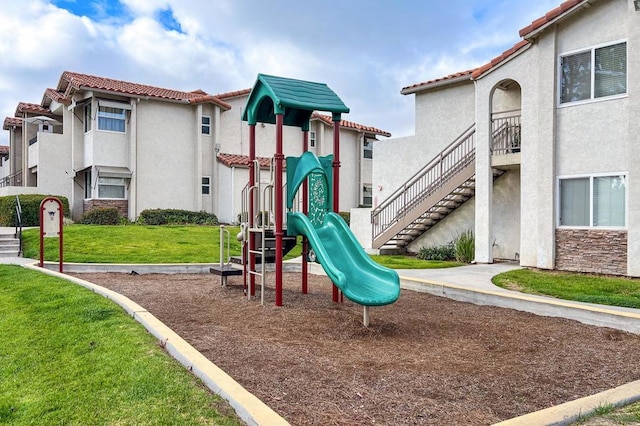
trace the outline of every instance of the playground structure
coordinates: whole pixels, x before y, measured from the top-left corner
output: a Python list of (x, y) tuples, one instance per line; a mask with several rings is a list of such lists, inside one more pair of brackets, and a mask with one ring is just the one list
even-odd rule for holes
[[(267, 234), (272, 228), (274, 245), (270, 247), (275, 255), (275, 305), (282, 306), (282, 282), (284, 242), (295, 244), (297, 235), (302, 235), (302, 293), (307, 293), (308, 261), (319, 262), (333, 282), (333, 302), (340, 301), (340, 292), (349, 299), (365, 307), (365, 325), (369, 324), (367, 307), (393, 303), (399, 296), (399, 278), (395, 271), (378, 265), (368, 257), (339, 214), (340, 128), (341, 114), (350, 110), (331, 89), (325, 84), (259, 74), (241, 118), (249, 124), (249, 180), (243, 194), (243, 206), (241, 216), (243, 253), (244, 286), (248, 297), (255, 296), (256, 278), (260, 278), (260, 285), (264, 288)], [(314, 111), (331, 112), (333, 124), (333, 155), (320, 158), (308, 151), (310, 118)], [(276, 124), (275, 152), (271, 162), (269, 183), (261, 186), (260, 177), (261, 166), (256, 157), (256, 127), (258, 123)], [(283, 153), (283, 125), (299, 127), (302, 133), (302, 156), (286, 158), (286, 186), (283, 182), (285, 159)], [(285, 204), (287, 209), (285, 234)]]

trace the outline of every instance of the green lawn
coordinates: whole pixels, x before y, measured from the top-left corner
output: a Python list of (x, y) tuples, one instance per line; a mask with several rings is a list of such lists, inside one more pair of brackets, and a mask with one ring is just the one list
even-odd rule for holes
[[(63, 231), (64, 255), (65, 262), (76, 263), (208, 263), (219, 262), (220, 252), (220, 241), (219, 226), (154, 226), (132, 225), (105, 226), (97, 225), (74, 225), (65, 226)], [(424, 261), (410, 256), (386, 256), (371, 256), (377, 262), (390, 268), (401, 269), (424, 269), (460, 266), (457, 262)], [(39, 229), (24, 230), (24, 257), (39, 259)], [(45, 261), (59, 261), (58, 238), (46, 238), (45, 243)], [(241, 245), (236, 236), (240, 231), (238, 226), (225, 226), (230, 234), (230, 255), (240, 255)], [(301, 255), (301, 242), (285, 258), (294, 258)], [(227, 254), (225, 242), (225, 258)]]
[(501, 287), (527, 293), (552, 296), (563, 299), (590, 303), (635, 308), (640, 308), (640, 280), (620, 277), (600, 276), (585, 274), (556, 272), (552, 271), (536, 271), (521, 269), (500, 274), (493, 278), (493, 283)]
[(234, 425), (241, 424), (234, 415), (222, 416), (219, 411), (233, 413), (226, 403), (206, 389), (199, 381), (161, 349), (156, 339), (114, 303), (88, 290), (64, 280), (15, 266), (0, 265), (0, 403), (0, 422), (14, 425), (41, 424), (179, 424)]

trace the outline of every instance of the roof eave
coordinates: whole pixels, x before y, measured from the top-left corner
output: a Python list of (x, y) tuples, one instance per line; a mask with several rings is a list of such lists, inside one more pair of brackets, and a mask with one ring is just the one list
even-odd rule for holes
[(511, 61), (517, 57), (524, 52), (531, 48), (533, 44), (534, 43), (530, 42), (516, 50), (501, 61), (494, 64), (489, 63), (490, 66), (483, 70), (483, 66), (477, 69), (478, 73), (475, 72), (470, 76), (472, 80), (477, 80), (487, 75)]
[(457, 84), (462, 82), (466, 82), (471, 80), (471, 74), (466, 74), (468, 75), (464, 75), (448, 79), (443, 79), (443, 80), (414, 87), (407, 87), (402, 89), (400, 93), (403, 95), (407, 95), (416, 93), (437, 88), (449, 85)]
[[(520, 37), (526, 40), (531, 41), (537, 38), (542, 33), (564, 19), (575, 11), (580, 8), (587, 8), (591, 7), (591, 3), (597, 0), (584, 0), (580, 2), (572, 5), (551, 19), (547, 18), (548, 14), (544, 17), (539, 19), (547, 19), (547, 22), (537, 27), (536, 26), (535, 21), (530, 25), (520, 30), (519, 33)], [(567, 1), (558, 7), (562, 11), (563, 6), (570, 2)], [(529, 28), (534, 27), (533, 30)]]

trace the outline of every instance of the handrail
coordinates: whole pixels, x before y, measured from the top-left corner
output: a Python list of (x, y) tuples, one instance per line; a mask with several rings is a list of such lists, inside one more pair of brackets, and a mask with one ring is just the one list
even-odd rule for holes
[(22, 170), (18, 171), (0, 179), (0, 188), (10, 186), (22, 186)]
[(23, 229), (21, 214), (22, 216), (22, 210), (18, 194), (16, 196), (16, 205), (15, 209), (16, 213), (15, 233), (19, 240), (19, 250), (18, 255), (21, 256), (23, 251), (22, 234), (22, 227)]
[(371, 217), (374, 240), (392, 225), (405, 216), (422, 201), (447, 182), (464, 168), (475, 160), (475, 124), (468, 128), (424, 167), (410, 178), (377, 207), (371, 212)]
[(493, 154), (504, 154), (520, 152), (521, 146), (521, 117), (520, 110), (514, 110), (493, 114), (491, 122), (492, 135), (491, 146), (491, 150)]

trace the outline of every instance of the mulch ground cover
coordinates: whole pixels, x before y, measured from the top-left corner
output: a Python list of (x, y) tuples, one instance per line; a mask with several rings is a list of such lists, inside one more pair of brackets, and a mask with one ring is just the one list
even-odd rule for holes
[(264, 307), (259, 302), (259, 289), (256, 298), (249, 300), (243, 295), (242, 277), (230, 277), (228, 287), (221, 287), (219, 278), (212, 275), (136, 275), (104, 273), (77, 276), (121, 293), (144, 307), (253, 393), (294, 425), (397, 425), (401, 424), (486, 425), (602, 391), (640, 378), (640, 336), (612, 329), (589, 326), (570, 320), (538, 316), (513, 310), (468, 304), (426, 294), (403, 290), (398, 303), (370, 309), (371, 323), (367, 329), (362, 324), (362, 308), (347, 300), (340, 304), (332, 303), (330, 280), (323, 276), (309, 275), (309, 294), (300, 293), (301, 274), (284, 273), (284, 307), (274, 307), (273, 276), (268, 276)]

